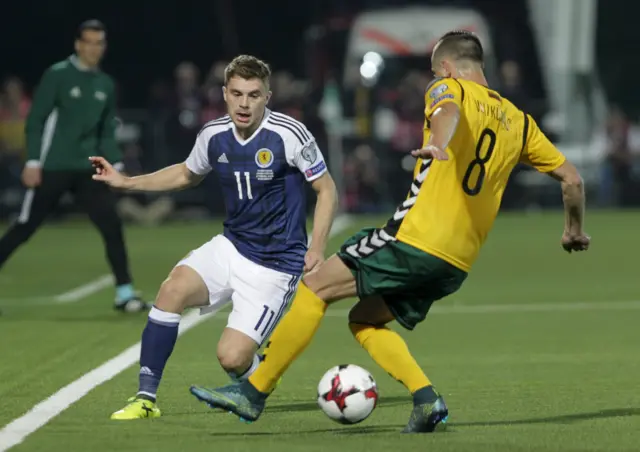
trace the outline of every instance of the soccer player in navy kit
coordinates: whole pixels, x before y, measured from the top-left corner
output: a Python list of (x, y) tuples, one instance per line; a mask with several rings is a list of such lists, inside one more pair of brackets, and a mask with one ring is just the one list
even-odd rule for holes
[[(222, 233), (192, 252), (179, 262), (162, 285), (142, 336), (138, 393), (124, 408), (112, 414), (111, 419), (126, 420), (160, 416), (156, 396), (162, 373), (176, 341), (181, 314), (185, 308), (202, 307), (203, 312), (217, 311), (231, 300), (233, 308), (218, 344), (218, 358), (222, 367), (235, 379), (248, 379), (260, 362), (258, 350), (276, 326), (294, 295), (301, 273), (312, 270), (324, 260), (324, 250), (337, 205), (336, 188), (313, 136), (304, 125), (288, 116), (265, 108), (271, 94), (269, 87), (270, 68), (265, 63), (251, 56), (242, 55), (235, 58), (226, 68), (224, 94), (229, 115), (206, 124), (199, 133), (192, 151), (186, 161), (144, 176), (126, 177), (119, 173), (102, 157), (91, 157), (97, 173), (92, 177), (116, 188), (144, 191), (178, 190), (197, 184), (212, 170), (218, 174), (223, 189), (210, 196), (224, 196), (227, 214)], [(307, 250), (305, 186), (308, 181), (317, 193), (312, 244)]]

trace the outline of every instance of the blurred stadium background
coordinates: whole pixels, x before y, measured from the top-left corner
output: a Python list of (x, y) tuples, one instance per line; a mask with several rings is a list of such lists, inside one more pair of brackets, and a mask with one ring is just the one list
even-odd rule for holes
[[(46, 67), (72, 53), (75, 28), (83, 19), (98, 18), (107, 24), (109, 45), (103, 68), (118, 81), (119, 138), (129, 174), (145, 173), (185, 159), (202, 124), (225, 113), (220, 84), (225, 63), (238, 53), (251, 53), (269, 62), (274, 70), (272, 108), (301, 119), (316, 136), (339, 187), (342, 212), (353, 214), (351, 225), (330, 240), (329, 253), (358, 228), (383, 223), (407, 192), (413, 160), (406, 152), (421, 145), (425, 88), (430, 79), (429, 52), (439, 34), (460, 27), (480, 34), (488, 54), (487, 71), (490, 84), (524, 110), (528, 110), (554, 142), (582, 170), (588, 192), (587, 230), (595, 237), (590, 253), (566, 256), (559, 247), (562, 222), (560, 189), (548, 178), (521, 167), (514, 173), (495, 229), (463, 290), (438, 306), (422, 328), (405, 337), (452, 407), (452, 429), (465, 433), (438, 438), (397, 438), (411, 403), (403, 388), (376, 367), (349, 336), (342, 306), (328, 316), (310, 350), (293, 367), (272, 399), (265, 419), (250, 427), (195, 403), (185, 391), (190, 383), (222, 384), (228, 380), (215, 363), (214, 342), (225, 322), (221, 315), (180, 339), (163, 381), (161, 405), (166, 415), (159, 422), (114, 426), (107, 417), (134, 392), (137, 371), (134, 367), (93, 391), (20, 446), (20, 450), (208, 450), (323, 451), (339, 437), (341, 450), (384, 451), (417, 447), (442, 451), (637, 450), (640, 431), (637, 346), (639, 342), (637, 264), (633, 246), (637, 240), (640, 172), (640, 89), (636, 89), (640, 35), (636, 30), (638, 5), (620, 0), (270, 0), (226, 0), (166, 2), (143, 0), (82, 3), (71, 0), (10, 0), (2, 3), (0, 74), (4, 81), (0, 93), (0, 231), (19, 213), (24, 193), (19, 179), (25, 157), (24, 124), (33, 90)], [(0, 271), (0, 450), (4, 450), (1, 428), (61, 388), (138, 342), (146, 316), (122, 316), (111, 311), (112, 288), (98, 235), (67, 198), (54, 218)], [(120, 196), (120, 210), (125, 219), (135, 286), (151, 299), (173, 264), (220, 230), (224, 210), (215, 178), (210, 176), (200, 187), (175, 194)], [(381, 405), (364, 426), (343, 428), (324, 418), (315, 405), (315, 389), (322, 372), (341, 361), (370, 368), (381, 388)]]
[[(19, 211), (24, 191), (18, 180), (25, 154), (23, 129), (32, 91), (45, 67), (71, 53), (75, 26), (86, 17), (98, 17), (109, 26), (109, 47), (103, 67), (118, 81), (120, 127), (118, 134), (129, 173), (149, 172), (185, 158), (202, 124), (225, 113), (220, 88), (224, 63), (238, 53), (252, 53), (269, 61), (274, 69), (272, 107), (306, 122), (327, 155), (339, 186), (343, 211), (358, 213), (388, 213), (407, 191), (406, 176), (413, 163), (406, 151), (421, 145), (423, 91), (430, 78), (429, 51), (438, 35), (455, 27), (479, 32), (487, 51), (489, 83), (522, 108), (530, 112), (563, 151), (577, 163), (587, 180), (590, 206), (623, 207), (639, 204), (638, 171), (640, 132), (637, 122), (640, 90), (634, 89), (634, 60), (627, 53), (639, 40), (623, 1), (571, 0), (450, 0), (446, 1), (322, 0), (292, 4), (283, 1), (243, 2), (243, 7), (229, 0), (203, 3), (184, 1), (179, 6), (141, 1), (126, 5), (126, 15), (118, 2), (79, 8), (73, 2), (52, 12), (32, 8), (34, 2), (9, 2), (4, 7), (17, 25), (23, 17), (29, 27), (3, 27), (0, 31), (2, 41), (22, 43), (4, 47), (0, 74), (4, 77), (0, 107), (0, 217), (8, 221)], [(180, 217), (197, 218), (224, 214), (220, 198), (214, 196), (216, 181), (212, 178), (199, 188), (174, 195), (121, 197), (122, 214), (132, 221), (154, 224)], [(504, 202), (504, 209), (556, 208), (561, 204), (555, 187), (548, 179), (523, 169), (516, 172)], [(62, 210), (61, 215), (73, 213), (73, 209)]]

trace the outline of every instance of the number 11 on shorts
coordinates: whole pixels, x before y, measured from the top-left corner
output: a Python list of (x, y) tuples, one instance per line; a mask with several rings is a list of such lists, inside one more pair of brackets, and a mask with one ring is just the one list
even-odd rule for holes
[[(262, 325), (263, 327), (261, 333), (262, 337), (268, 330), (275, 316), (275, 312), (268, 307), (267, 305), (263, 305), (263, 311), (261, 316), (254, 328), (255, 332), (259, 330)], [(265, 319), (267, 319), (266, 321), (265, 323)]]

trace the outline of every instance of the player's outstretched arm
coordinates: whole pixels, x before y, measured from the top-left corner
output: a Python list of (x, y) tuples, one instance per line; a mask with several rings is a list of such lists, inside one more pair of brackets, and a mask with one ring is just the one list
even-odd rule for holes
[(565, 215), (565, 225), (562, 240), (562, 246), (567, 252), (588, 250), (590, 242), (590, 238), (584, 231), (584, 222), (585, 202), (584, 185), (583, 180), (575, 166), (566, 159), (564, 163), (554, 170), (549, 172), (550, 176), (561, 182)]
[(447, 102), (436, 109), (430, 117), (430, 124), (431, 134), (426, 146), (418, 150), (412, 151), (413, 157), (426, 158), (432, 158), (438, 160), (448, 160), (446, 150), (457, 129), (460, 117), (460, 108), (454, 102)]
[(523, 125), (523, 147), (520, 158), (520, 162), (529, 165), (541, 172), (548, 174), (561, 183), (565, 213), (565, 225), (562, 240), (562, 246), (567, 252), (588, 250), (590, 238), (584, 231), (585, 194), (583, 181), (576, 167), (570, 162), (565, 157), (549, 140), (539, 128), (531, 116), (525, 114)]
[(324, 259), (324, 254), (328, 238), (338, 206), (338, 199), (337, 190), (333, 179), (329, 173), (325, 172), (322, 176), (312, 182), (312, 186), (317, 195), (313, 224), (313, 230), (310, 247), (305, 260), (305, 272), (311, 271), (321, 263)]
[(197, 184), (202, 180), (204, 176), (196, 175), (189, 170), (184, 162), (167, 167), (153, 173), (132, 177), (126, 177), (115, 169), (107, 160), (102, 157), (91, 157), (89, 158), (97, 173), (93, 175), (93, 179), (103, 182), (115, 188), (123, 189), (133, 191), (174, 191), (183, 189)]

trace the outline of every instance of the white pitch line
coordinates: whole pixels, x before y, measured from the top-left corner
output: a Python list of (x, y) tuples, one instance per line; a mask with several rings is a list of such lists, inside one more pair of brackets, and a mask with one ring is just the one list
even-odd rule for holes
[[(73, 382), (59, 390), (54, 394), (36, 405), (25, 414), (7, 425), (0, 432), (0, 452), (4, 452), (12, 447), (22, 443), (28, 435), (33, 433), (98, 386), (108, 381), (134, 364), (139, 359), (141, 344), (138, 342), (107, 362), (89, 372)], [(179, 336), (204, 321), (208, 319), (210, 315), (199, 316), (199, 311), (193, 311), (185, 315), (180, 322)]]
[[(79, 301), (112, 285), (114, 281), (113, 275), (105, 274), (96, 279), (61, 294), (53, 296), (30, 297), (11, 299), (0, 299), (0, 303), (5, 304), (47, 304), (51, 302), (58, 304), (65, 304)], [(335, 218), (330, 234), (330, 238), (343, 232), (353, 223), (353, 219), (348, 215), (340, 215)], [(311, 235), (309, 238), (309, 244), (311, 244)]]
[(53, 301), (60, 304), (76, 302), (102, 290), (114, 284), (114, 279), (112, 275), (106, 274), (94, 280), (66, 292), (53, 297)]
[(81, 300), (110, 286), (115, 282), (113, 276), (109, 274), (105, 274), (87, 283), (60, 294), (52, 296), (29, 297), (10, 299), (0, 299), (0, 304), (18, 304), (35, 305), (56, 303), (57, 304), (64, 304), (76, 302)]
[[(436, 305), (430, 310), (428, 315), (464, 315), (501, 313), (512, 314), (535, 312), (545, 313), (603, 311), (611, 311), (640, 310), (640, 300), (630, 301), (588, 302), (531, 303), (511, 304), (494, 304), (458, 305), (453, 304), (447, 305), (443, 299), (440, 306)], [(326, 311), (325, 317), (346, 318), (350, 310), (334, 308)], [(224, 310), (219, 313), (229, 313), (230, 311)]]
[(528, 303), (471, 305), (457, 305), (453, 304), (448, 306), (444, 303), (442, 306), (434, 305), (432, 313), (437, 314), (476, 314), (499, 313), (551, 312), (593, 311), (635, 310), (640, 309), (640, 301), (636, 300), (630, 301), (584, 302)]
[[(548, 313), (580, 311), (580, 312), (591, 311), (608, 311), (631, 310), (640, 310), (640, 301), (589, 302), (573, 302), (506, 304), (452, 305), (447, 305), (445, 300), (441, 300), (442, 305), (434, 305), (427, 315), (452, 315), (475, 314), (540, 312)], [(328, 309), (324, 316), (333, 317), (345, 317), (349, 314), (349, 309)]]
[[(36, 405), (21, 417), (16, 419), (0, 430), (0, 452), (4, 452), (16, 445), (20, 444), (30, 435), (45, 425), (52, 419), (72, 405), (98, 386), (110, 380), (137, 362), (140, 354), (141, 343), (138, 342), (115, 357), (59, 390), (51, 396)], [(180, 323), (179, 336), (215, 314), (199, 315), (199, 309), (183, 316)], [(340, 234), (352, 224), (351, 217), (338, 216), (335, 220), (329, 237)], [(68, 299), (71, 293), (74, 297), (79, 292), (79, 288), (64, 294)]]

